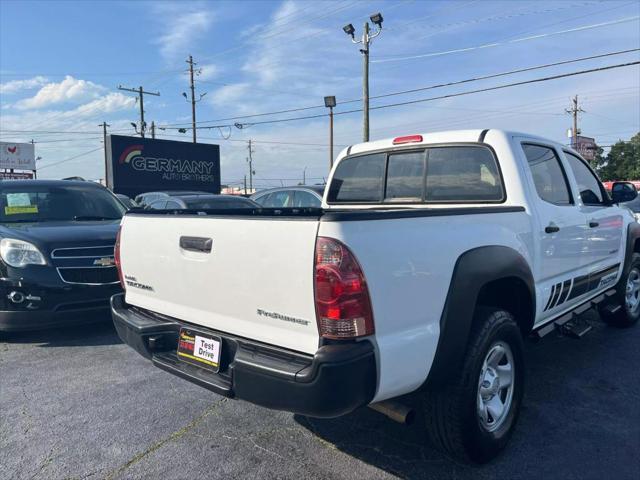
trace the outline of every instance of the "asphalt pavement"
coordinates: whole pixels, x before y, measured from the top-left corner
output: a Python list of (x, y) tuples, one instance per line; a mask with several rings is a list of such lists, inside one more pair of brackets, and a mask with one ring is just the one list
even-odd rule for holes
[[(7, 479), (330, 479), (606, 479), (640, 479), (640, 326), (622, 331), (596, 322), (594, 330), (580, 341), (551, 334), (540, 342), (526, 344), (527, 384), (521, 419), (509, 447), (496, 461), (484, 466), (459, 465), (426, 445), (420, 415), (411, 427), (401, 426), (366, 408), (339, 419), (319, 420), (269, 410), (240, 401), (226, 399), (159, 370), (120, 341), (111, 325), (107, 323), (32, 333), (5, 335), (0, 340), (0, 478)], [(406, 401), (416, 403), (420, 400), (411, 396)]]

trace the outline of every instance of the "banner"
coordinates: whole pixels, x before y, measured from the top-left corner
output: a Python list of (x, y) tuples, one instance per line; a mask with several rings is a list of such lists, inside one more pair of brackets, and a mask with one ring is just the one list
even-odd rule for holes
[(0, 179), (5, 180), (20, 179), (33, 179), (35, 175), (31, 172), (0, 172)]
[(144, 192), (179, 190), (202, 191), (216, 194), (220, 192), (220, 160), (219, 145), (193, 143), (178, 141), (111, 135), (107, 138), (107, 186), (116, 193), (121, 193), (131, 197)]

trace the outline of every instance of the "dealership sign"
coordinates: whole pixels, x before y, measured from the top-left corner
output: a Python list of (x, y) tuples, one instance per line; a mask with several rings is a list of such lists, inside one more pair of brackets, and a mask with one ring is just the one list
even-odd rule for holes
[(0, 142), (0, 168), (7, 169), (32, 170), (36, 170), (35, 159), (35, 153), (34, 144), (30, 143), (20, 143)]
[(142, 192), (169, 190), (194, 190), (219, 193), (220, 189), (219, 145), (190, 143), (186, 142), (111, 135), (107, 142), (107, 184), (114, 192), (134, 196)]
[(17, 180), (15, 179), (21, 180), (31, 179), (35, 178), (33, 172), (0, 172), (0, 179), (5, 180)]
[(593, 161), (596, 156), (598, 148), (594, 138), (586, 137), (578, 135), (577, 140), (576, 150), (588, 161)]

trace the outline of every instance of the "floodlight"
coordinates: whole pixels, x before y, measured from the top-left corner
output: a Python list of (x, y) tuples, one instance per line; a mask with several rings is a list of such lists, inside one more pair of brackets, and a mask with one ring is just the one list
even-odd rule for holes
[(383, 20), (382, 14), (379, 12), (376, 13), (370, 16), (371, 21), (379, 27), (381, 28), (381, 27)]
[(184, 92), (182, 92), (182, 96), (186, 99), (188, 99), (187, 94)]
[(345, 26), (344, 25), (343, 30), (344, 32), (352, 37), (354, 37), (355, 29), (352, 24), (349, 24)]
[(336, 106), (336, 97), (334, 96), (326, 96), (325, 95), (324, 100), (325, 107), (332, 108)]

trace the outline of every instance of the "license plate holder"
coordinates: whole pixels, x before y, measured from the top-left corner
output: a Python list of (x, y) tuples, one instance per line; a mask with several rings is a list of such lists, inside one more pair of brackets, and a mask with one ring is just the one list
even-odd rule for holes
[(181, 328), (178, 339), (177, 355), (179, 359), (187, 363), (215, 372), (219, 372), (222, 344), (220, 337), (188, 328)]

